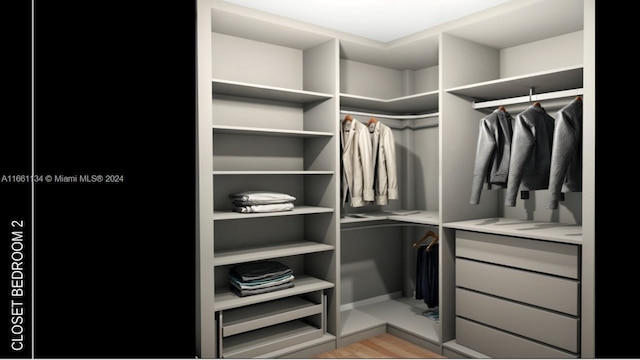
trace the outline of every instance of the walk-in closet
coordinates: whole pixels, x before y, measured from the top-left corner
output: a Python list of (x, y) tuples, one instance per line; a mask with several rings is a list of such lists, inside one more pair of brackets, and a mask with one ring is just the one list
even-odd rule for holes
[[(217, 0), (198, 0), (198, 160), (197, 345), (200, 358), (305, 358), (387, 332), (450, 358), (589, 358), (594, 356), (595, 138), (595, 0), (518, 0), (387, 43), (376, 42)], [(576, 155), (570, 171), (579, 175), (580, 186), (554, 191), (530, 186), (526, 176), (517, 184), (486, 183), (486, 173), (474, 184), (487, 121), (496, 110), (508, 114), (511, 160), (517, 158), (527, 111), (533, 108), (554, 125), (575, 114), (566, 109), (579, 101), (579, 129), (556, 141), (550, 134), (548, 145), (570, 140)], [(238, 268), (264, 265), (287, 271), (286, 285), (283, 277), (258, 282), (238, 281)], [(278, 211), (261, 211), (265, 197), (239, 210), (239, 195), (285, 196), (286, 200), (272, 201)]]

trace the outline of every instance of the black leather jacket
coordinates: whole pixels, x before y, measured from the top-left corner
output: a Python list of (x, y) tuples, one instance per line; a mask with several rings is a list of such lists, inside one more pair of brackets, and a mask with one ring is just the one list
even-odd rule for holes
[(485, 117), (480, 121), (472, 186), (470, 204), (478, 204), (483, 186), (486, 182), (489, 190), (494, 186), (498, 188), (502, 188), (506, 187), (508, 178), (512, 138), (513, 132), (513, 119), (508, 112), (498, 109)]
[(561, 192), (578, 192), (582, 191), (582, 100), (581, 99), (575, 99), (557, 112), (554, 134), (549, 181), (549, 198), (548, 209), (558, 209), (558, 202), (561, 197)]
[(518, 190), (533, 190), (548, 189), (549, 181), (552, 146), (555, 120), (541, 107), (534, 104), (516, 116), (512, 145), (512, 150), (509, 168), (509, 175), (505, 200), (505, 206), (515, 206)]

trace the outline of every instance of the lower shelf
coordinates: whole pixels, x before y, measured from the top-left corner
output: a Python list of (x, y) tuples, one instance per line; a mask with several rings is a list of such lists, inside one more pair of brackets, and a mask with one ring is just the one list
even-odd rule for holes
[(317, 304), (307, 300), (297, 297), (286, 298), (249, 306), (238, 309), (234, 309), (223, 313), (222, 336), (227, 337), (277, 324), (318, 314), (322, 314), (323, 310), (323, 304)]
[(227, 288), (217, 289), (215, 297), (215, 311), (227, 310), (277, 299), (300, 294), (309, 293), (315, 291), (322, 290), (334, 287), (333, 283), (305, 275), (298, 275), (293, 281), (295, 285), (291, 288), (255, 295), (243, 297), (239, 297)]
[(390, 325), (416, 337), (435, 343), (441, 343), (438, 335), (439, 323), (421, 314), (428, 308), (422, 300), (417, 300), (413, 298), (405, 298), (401, 297), (386, 300), (363, 306), (359, 306), (353, 309), (341, 312), (341, 336), (349, 335), (377, 327), (383, 324)]
[(322, 337), (324, 332), (322, 328), (318, 328), (303, 321), (297, 320), (252, 331), (233, 336), (225, 339), (222, 349), (222, 357), (229, 358), (250, 358), (308, 341), (314, 340)]

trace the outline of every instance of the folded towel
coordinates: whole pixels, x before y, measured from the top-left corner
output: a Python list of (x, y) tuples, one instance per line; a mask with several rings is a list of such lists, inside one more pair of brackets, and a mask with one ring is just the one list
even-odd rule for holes
[(247, 191), (243, 192), (235, 193), (229, 195), (230, 199), (237, 205), (254, 205), (277, 204), (291, 202), (295, 201), (297, 199), (294, 196), (287, 194), (275, 192), (261, 191)]
[(240, 206), (233, 206), (232, 209), (234, 212), (245, 213), (264, 213), (273, 212), (288, 211), (293, 210), (294, 206), (293, 203), (281, 203), (279, 204), (252, 205)]

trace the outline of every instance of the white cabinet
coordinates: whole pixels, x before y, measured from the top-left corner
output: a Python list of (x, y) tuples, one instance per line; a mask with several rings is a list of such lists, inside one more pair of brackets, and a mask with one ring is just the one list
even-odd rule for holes
[[(475, 241), (483, 245), (502, 236), (547, 241), (571, 248), (582, 264), (592, 262), (595, 241), (593, 222), (584, 219), (593, 214), (592, 198), (594, 173), (591, 163), (594, 159), (588, 152), (595, 144), (591, 131), (595, 126), (595, 114), (592, 110), (583, 112), (584, 132), (582, 148), (586, 152), (582, 164), (584, 184), (582, 192), (568, 193), (558, 209), (547, 209), (548, 190), (529, 191), (529, 199), (518, 198), (515, 207), (505, 206), (505, 190), (483, 188), (479, 205), (469, 204), (480, 119), (501, 105), (514, 117), (537, 101), (553, 118), (559, 109), (580, 94), (585, 105), (595, 103), (592, 37), (593, 15), (593, 1), (528, 2), (504, 12), (443, 32), (441, 42), (442, 69), (441, 120), (442, 187), (441, 192), (442, 241), (449, 246), (444, 246), (441, 260), (443, 304), (441, 311), (444, 347), (463, 355), (475, 351), (491, 356), (501, 356), (494, 352), (495, 346), (483, 346), (502, 336), (495, 329), (505, 325), (483, 326), (498, 320), (499, 316), (473, 323), (458, 314), (458, 296), (462, 296), (461, 305), (473, 295), (457, 286), (457, 280), (490, 286), (485, 279), (460, 277), (476, 271), (491, 271), (494, 276), (524, 277), (538, 285), (550, 280), (570, 278), (544, 286), (559, 286), (557, 295), (548, 297), (562, 303), (560, 309), (549, 310), (563, 312), (563, 323), (575, 330), (570, 340), (550, 346), (562, 348), (563, 356), (592, 357), (594, 353), (593, 298), (594, 275), (592, 267), (564, 264), (571, 268), (572, 274), (544, 276), (530, 269), (508, 270), (504, 267), (521, 267), (525, 262), (534, 263), (539, 259), (518, 258), (517, 264), (495, 266), (462, 258), (458, 251), (464, 244), (458, 244), (461, 231), (482, 234), (488, 238)], [(518, 294), (491, 295), (526, 303)], [(469, 333), (482, 334), (488, 338), (473, 342), (469, 340)], [(561, 354), (531, 352), (533, 357), (555, 357)], [(534, 335), (520, 333), (517, 343), (523, 338), (540, 342)], [(495, 298), (482, 298), (483, 303), (497, 305)], [(547, 264), (540, 271), (550, 273), (555, 265)], [(502, 33), (497, 35), (495, 24), (503, 24)], [(528, 255), (536, 253), (528, 247), (523, 247)], [(539, 22), (527, 21), (533, 17), (545, 19)], [(518, 314), (529, 313), (519, 308)], [(513, 348), (530, 346), (521, 344)]]
[[(336, 256), (337, 149), (336, 124), (332, 122), (337, 111), (337, 82), (330, 75), (337, 70), (337, 41), (331, 38), (301, 35), (299, 44), (292, 44), (266, 33), (251, 35), (242, 30), (243, 17), (207, 1), (200, 3), (199, 56), (199, 187), (199, 318), (199, 355), (203, 357), (233, 357), (282, 356), (300, 350), (301, 345), (312, 347), (335, 342), (335, 323), (327, 309), (327, 303), (335, 301)], [(235, 265), (260, 260), (276, 260), (294, 270), (293, 288), (241, 297), (229, 290), (229, 269)], [(253, 190), (285, 193), (295, 197), (293, 210), (267, 213), (241, 213), (234, 211), (229, 194)], [(226, 22), (233, 18), (239, 21)]]
[[(579, 352), (580, 318), (580, 245), (467, 231), (456, 230), (456, 343), (474, 349), (493, 357), (528, 358), (553, 358), (576, 357)], [(500, 346), (506, 343), (521, 344), (518, 346)]]
[(326, 297), (321, 291), (309, 292), (309, 289), (305, 289), (301, 296), (286, 296), (282, 293), (274, 300), (217, 311), (218, 317), (217, 321), (219, 338), (218, 343), (220, 357), (233, 358), (248, 358), (281, 351), (287, 347), (307, 341), (319, 340), (325, 332), (326, 308)]
[(343, 48), (340, 61), (340, 120), (348, 115), (366, 125), (371, 117), (392, 129), (395, 147), (398, 199), (389, 200), (386, 205), (370, 204), (354, 208), (347, 202), (341, 209), (340, 227), (341, 231), (341, 330), (337, 346), (342, 346), (383, 331), (390, 332), (436, 352), (440, 352), (439, 323), (420, 314), (428, 309), (423, 300), (414, 297), (415, 251), (408, 243), (409, 239), (414, 241), (428, 229), (439, 230), (439, 151), (438, 108), (439, 94), (438, 35), (434, 34), (415, 43), (415, 47), (423, 47), (417, 53), (413, 47), (402, 47), (393, 51), (372, 47), (368, 49), (368, 56), (361, 56), (350, 41), (340, 41)]
[[(200, 357), (305, 357), (387, 330), (440, 353), (467, 357), (500, 356), (489, 344), (505, 343), (505, 348), (530, 350), (503, 354), (529, 354), (535, 357), (594, 357), (594, 269), (595, 51), (595, 0), (516, 0), (385, 45), (216, 0), (198, 0), (198, 265), (197, 344)], [(578, 95), (584, 99), (583, 192), (567, 193), (558, 210), (546, 209), (546, 190), (531, 191), (527, 200), (518, 199), (515, 207), (504, 207), (504, 190), (483, 190), (479, 205), (469, 204), (480, 119), (502, 104), (514, 117), (536, 100), (551, 114)], [(348, 114), (362, 123), (373, 117), (392, 128), (396, 143), (400, 198), (387, 204), (354, 208), (341, 204), (340, 122)], [(294, 288), (241, 298), (228, 291), (228, 271), (233, 265), (256, 260), (278, 260), (292, 268), (296, 277)], [(415, 289), (415, 249), (410, 246), (429, 228), (439, 233), (439, 320), (420, 315), (425, 305), (412, 297)], [(250, 189), (288, 193), (296, 197), (292, 212), (241, 214), (232, 210), (229, 194)], [(512, 279), (555, 294), (542, 300), (492, 281), (495, 277)], [(545, 333), (521, 324), (532, 317), (559, 331)], [(483, 311), (468, 304), (481, 304)]]

